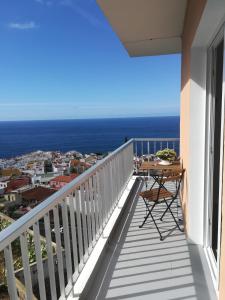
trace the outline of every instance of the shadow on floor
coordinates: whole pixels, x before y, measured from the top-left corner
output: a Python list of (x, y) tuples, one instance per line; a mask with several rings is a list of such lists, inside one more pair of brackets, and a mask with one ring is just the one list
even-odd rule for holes
[[(174, 222), (169, 214), (166, 215), (164, 221), (159, 224), (161, 230), (166, 230), (170, 229), (167, 236), (164, 241), (160, 241), (158, 233), (152, 223), (145, 224), (143, 228), (139, 228), (145, 214), (145, 206), (141, 198), (137, 195), (129, 200), (124, 213), (109, 244), (97, 276), (92, 285), (85, 299), (95, 300), (107, 299), (116, 300), (123, 299), (142, 300), (146, 299), (151, 300), (165, 300), (188, 299), (209, 300), (214, 298), (210, 296), (210, 293), (203, 269), (197, 245), (188, 245), (184, 233), (174, 228)], [(163, 207), (159, 207), (157, 214), (161, 213)]]

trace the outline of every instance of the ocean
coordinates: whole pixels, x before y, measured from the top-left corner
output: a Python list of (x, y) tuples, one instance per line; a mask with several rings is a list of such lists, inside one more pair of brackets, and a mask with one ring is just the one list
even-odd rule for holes
[(64, 152), (71, 150), (75, 150), (84, 153), (98, 152), (103, 153), (114, 150), (124, 142), (125, 138), (140, 137), (150, 137), (175, 138), (179, 137), (179, 124), (180, 120), (177, 115), (172, 117), (151, 117), (129, 118), (93, 119), (68, 120), (36, 121), (4, 121), (0, 122), (0, 158), (9, 158), (28, 153), (36, 150), (51, 151), (58, 150)]

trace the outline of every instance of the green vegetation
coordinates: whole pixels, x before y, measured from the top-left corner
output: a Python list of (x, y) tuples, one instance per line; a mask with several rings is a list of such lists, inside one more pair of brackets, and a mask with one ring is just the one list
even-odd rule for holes
[[(21, 249), (20, 244), (20, 240), (18, 237), (16, 240), (12, 242), (12, 252), (14, 260), (14, 269), (17, 270), (23, 267)], [(31, 264), (36, 262), (36, 258), (34, 240), (33, 235), (29, 233), (26, 233), (28, 249), (29, 263)], [(0, 285), (5, 284), (6, 284), (5, 264), (3, 250), (0, 254)], [(44, 241), (41, 241), (41, 248), (42, 258), (46, 258), (47, 257), (47, 253), (46, 244)], [(0, 219), (0, 231), (1, 231), (10, 225), (12, 223), (9, 221)]]
[(75, 167), (73, 166), (71, 166), (70, 169), (70, 173), (77, 173), (77, 171)]
[(162, 160), (173, 161), (176, 159), (177, 155), (174, 149), (165, 148), (165, 149), (157, 151), (156, 156)]
[(46, 160), (44, 163), (44, 172), (47, 173), (53, 172), (53, 168), (52, 163), (50, 160)]

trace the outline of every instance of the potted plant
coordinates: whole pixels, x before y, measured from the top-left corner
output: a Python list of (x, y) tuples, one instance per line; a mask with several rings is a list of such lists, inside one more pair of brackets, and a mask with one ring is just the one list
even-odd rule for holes
[(157, 157), (161, 160), (161, 164), (168, 165), (172, 163), (176, 158), (177, 155), (174, 149), (165, 148), (165, 149), (157, 151), (156, 156)]

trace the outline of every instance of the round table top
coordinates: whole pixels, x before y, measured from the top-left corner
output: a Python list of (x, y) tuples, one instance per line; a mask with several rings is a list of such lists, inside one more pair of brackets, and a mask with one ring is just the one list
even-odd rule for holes
[(142, 171), (151, 170), (169, 170), (182, 169), (182, 165), (181, 165), (180, 161), (176, 161), (169, 165), (162, 165), (158, 163), (161, 161), (145, 161), (143, 162), (142, 162), (140, 167), (139, 170), (144, 170)]

